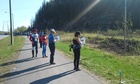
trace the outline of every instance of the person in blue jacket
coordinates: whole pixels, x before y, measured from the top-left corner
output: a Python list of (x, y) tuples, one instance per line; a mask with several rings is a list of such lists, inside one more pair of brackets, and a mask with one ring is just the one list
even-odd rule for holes
[(54, 29), (52, 29), (51, 28), (50, 33), (48, 37), (49, 43), (50, 55), (50, 64), (55, 64), (54, 61), (55, 48), (55, 44), (56, 40), (54, 36), (54, 33), (56, 33)]

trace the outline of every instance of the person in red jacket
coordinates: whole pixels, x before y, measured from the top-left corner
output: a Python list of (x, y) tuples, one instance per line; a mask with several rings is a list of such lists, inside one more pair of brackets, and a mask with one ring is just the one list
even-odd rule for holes
[(46, 52), (47, 49), (46, 48), (48, 44), (48, 37), (46, 31), (42, 36), (42, 55), (43, 59), (45, 57), (47, 57)]

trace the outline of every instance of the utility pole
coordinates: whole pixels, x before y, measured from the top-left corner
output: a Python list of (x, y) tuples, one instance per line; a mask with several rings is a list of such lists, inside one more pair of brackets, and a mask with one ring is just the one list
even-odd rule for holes
[(3, 23), (3, 27), (2, 31), (4, 31), (4, 20)]
[(10, 29), (11, 41), (11, 45), (13, 45), (13, 37), (12, 24), (12, 18), (11, 14), (12, 16), (11, 9), (11, 0), (9, 0), (9, 7), (10, 13), (9, 11), (10, 17)]
[[(14, 16), (12, 12), (12, 16), (13, 24), (13, 37), (14, 35)], [(13, 41), (14, 43), (14, 38)]]
[(125, 0), (125, 15), (124, 19), (125, 23), (124, 28), (124, 54), (126, 54), (126, 35), (127, 23), (127, 0)]

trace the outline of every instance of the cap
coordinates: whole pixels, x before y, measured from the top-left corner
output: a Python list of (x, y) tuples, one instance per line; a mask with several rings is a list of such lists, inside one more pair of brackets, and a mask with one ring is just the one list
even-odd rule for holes
[(57, 33), (56, 32), (54, 29), (51, 29), (51, 32)]

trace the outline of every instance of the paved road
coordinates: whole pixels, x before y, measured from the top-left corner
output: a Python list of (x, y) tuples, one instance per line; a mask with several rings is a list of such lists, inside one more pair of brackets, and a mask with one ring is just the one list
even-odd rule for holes
[[(16, 63), (14, 68), (13, 69), (10, 74), (6, 75), (4, 75), (8, 77), (8, 79), (7, 84), (105, 84), (92, 76), (84, 70), (83, 69), (80, 71), (74, 71), (73, 69), (73, 65), (72, 61), (59, 52), (57, 51), (56, 50), (55, 56), (55, 60), (56, 64), (54, 65), (50, 65), (49, 62), (49, 57), (47, 58), (42, 58), (41, 55), (41, 48), (39, 48), (39, 53), (38, 57), (34, 58), (31, 58), (31, 43), (26, 39), (25, 45), (21, 51), (19, 58)], [(47, 50), (47, 55), (50, 55), (49, 50)]]
[(10, 36), (8, 35), (0, 35), (0, 40), (4, 38)]

